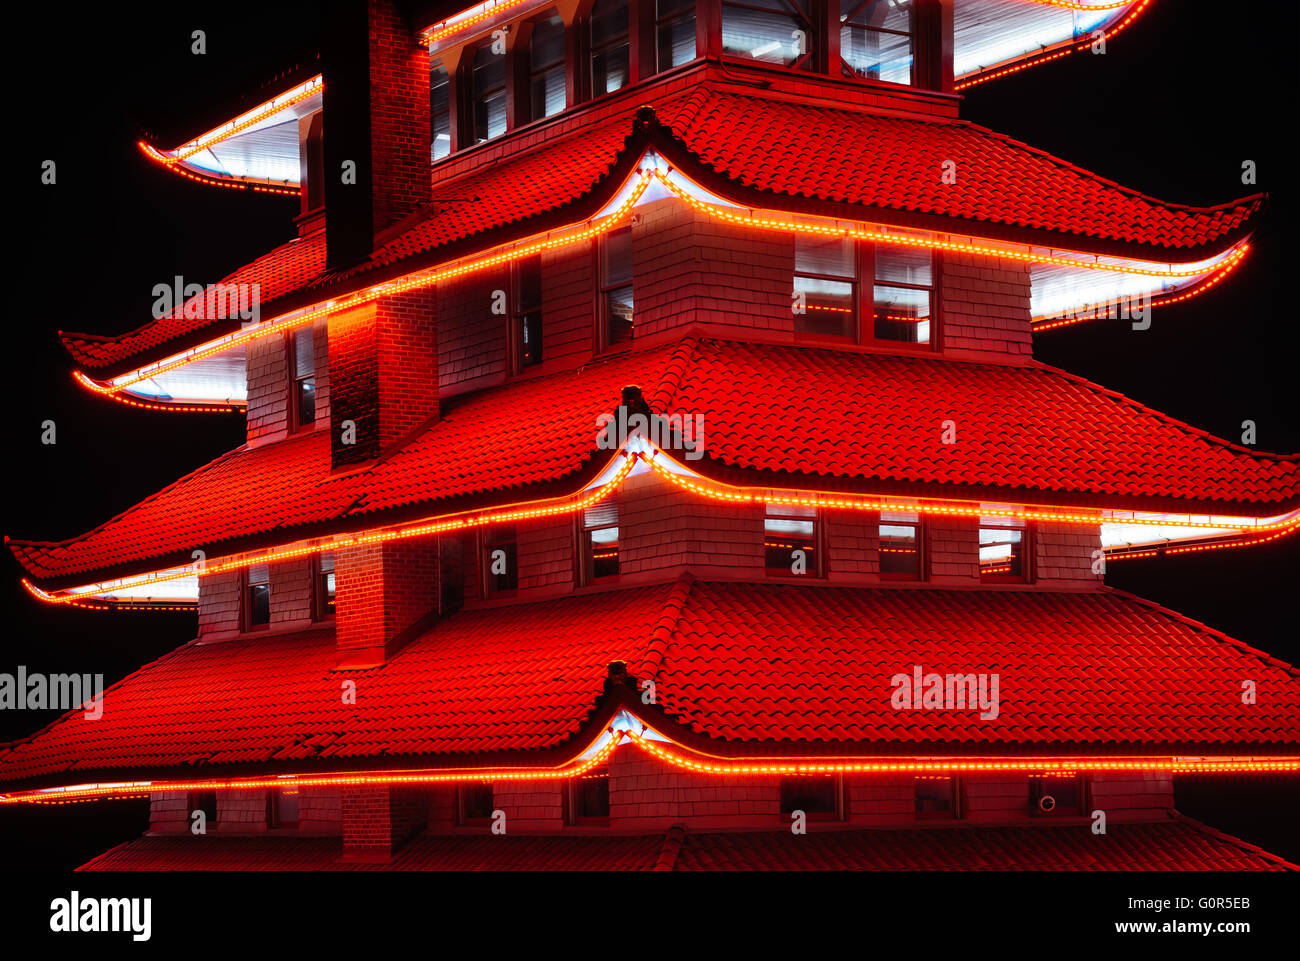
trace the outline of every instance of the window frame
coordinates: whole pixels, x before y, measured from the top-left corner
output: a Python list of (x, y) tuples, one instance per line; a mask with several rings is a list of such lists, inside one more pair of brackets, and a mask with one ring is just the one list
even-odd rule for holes
[[(509, 283), (508, 337), (507, 352), (510, 376), (517, 377), (540, 370), (545, 362), (545, 342), (544, 277), (540, 253), (510, 262)], [(530, 364), (523, 364), (524, 320), (534, 313), (537, 317), (538, 359)], [(537, 298), (534, 306), (524, 303), (524, 271), (532, 268), (534, 264), (537, 272)]]
[[(774, 509), (778, 511), (801, 509), (790, 505), (771, 504), (764, 502), (763, 531), (764, 570), (767, 577), (788, 580), (794, 582), (825, 579), (827, 575), (826, 552), (826, 537), (824, 514), (820, 509), (814, 508), (811, 518), (806, 516), (777, 514), (773, 517), (770, 512)], [(802, 575), (794, 574), (787, 569), (777, 570), (767, 565), (767, 522), (769, 518), (776, 520), (811, 521), (813, 525), (813, 543), (814, 563), (809, 571)]]
[[(913, 512), (899, 510), (888, 513), (916, 513), (916, 521), (884, 520), (882, 511), (876, 513), (877, 574), (880, 579), (901, 583), (925, 583), (928, 579), (928, 552), (926, 547), (927, 529), (926, 515), (919, 511)], [(887, 526), (913, 526), (916, 531), (915, 543), (917, 556), (915, 573), (885, 571), (880, 557), (883, 551), (880, 527)]]
[[(960, 774), (954, 773), (948, 776), (934, 775), (916, 775), (913, 779), (913, 815), (918, 820), (954, 821), (963, 819), (965, 813), (963, 802), (963, 785)], [(921, 811), (917, 806), (919, 800), (916, 795), (916, 788), (922, 781), (948, 780), (950, 784), (950, 806), (948, 811)]]
[[(627, 236), (630, 257), (634, 237), (632, 224), (599, 235), (594, 245), (596, 282), (596, 312), (597, 326), (594, 348), (597, 354), (629, 350), (635, 340), (635, 287), (635, 267), (628, 283), (607, 283), (605, 264), (607, 247), (615, 236)], [(609, 307), (609, 293), (628, 287), (632, 290), (632, 321), (629, 334), (625, 339), (615, 342), (611, 341), (611, 313)]]
[[(267, 581), (254, 583), (250, 579), (252, 566), (246, 567), (240, 572), (240, 626), (243, 633), (259, 632), (269, 630), (271, 624), (272, 614), (271, 604), (272, 590), (270, 571), (270, 565), (267, 564)], [(252, 620), (253, 615), (252, 588), (265, 586), (267, 593), (267, 619), (265, 623), (254, 624)]]
[[(332, 552), (315, 553), (311, 558), (310, 566), (312, 582), (312, 621), (319, 623), (331, 621), (337, 617), (337, 576), (335, 563), (336, 559)], [(334, 604), (332, 609), (327, 598), (326, 582), (329, 575), (333, 575), (335, 579)], [(325, 557), (329, 557), (331, 565), (327, 571), (323, 564)]]
[[(801, 18), (804, 22), (807, 45), (801, 57), (790, 64), (776, 63), (752, 57), (739, 56), (725, 51), (724, 28), (728, 6), (758, 13), (782, 16), (778, 11), (739, 0), (717, 0), (717, 18), (718, 30), (717, 49), (723, 62), (752, 65), (756, 64), (767, 68), (807, 74), (822, 74), (818, 67), (821, 57), (822, 31), (818, 30), (819, 8), (829, 0), (808, 0), (808, 11), (799, 10), (790, 0), (781, 0), (792, 8), (789, 16)], [(788, 43), (788, 38), (782, 42)]]
[[(578, 563), (577, 582), (582, 587), (616, 583), (622, 576), (621, 550), (622, 542), (622, 533), (621, 529), (622, 517), (618, 505), (617, 493), (603, 502), (613, 506), (617, 514), (616, 523), (587, 527), (585, 519), (586, 509), (575, 512), (575, 534), (577, 542), (575, 554)], [(588, 534), (598, 530), (607, 530), (611, 528), (619, 531), (619, 569), (617, 573), (598, 577), (595, 574), (595, 560), (592, 549), (592, 540)]]
[[(482, 597), (486, 600), (494, 600), (516, 596), (519, 588), (518, 555), (518, 527), (514, 525), (503, 526), (493, 525), (480, 531), (479, 548), (480, 569), (482, 573), (481, 582)], [(511, 544), (514, 548), (514, 586), (507, 589), (495, 590), (492, 585), (494, 576), (491, 572), (491, 551), (500, 544)], [(494, 541), (493, 537), (506, 530), (510, 531), (510, 537)]]
[[(456, 822), (459, 827), (472, 827), (492, 824), (493, 813), (496, 809), (495, 790), (492, 782), (468, 781), (457, 784), (456, 801)], [(467, 800), (471, 790), (486, 790), (491, 798), (489, 806), (489, 811), (486, 817), (478, 816), (470, 817)]]
[[(560, 115), (569, 107), (570, 74), (572, 67), (570, 62), (571, 48), (569, 33), (574, 24), (566, 24), (558, 7), (553, 7), (525, 21), (516, 47), (523, 47), (519, 51), (520, 59), (524, 61), (523, 68), (510, 75), (523, 88), (515, 92), (516, 103), (527, 104), (527, 109), (518, 111), (516, 126)], [(561, 51), (559, 60), (541, 67), (537, 66), (534, 57), (533, 42), (538, 27), (548, 22), (552, 16), (559, 17), (561, 24)], [(537, 79), (550, 73), (559, 68), (565, 90), (565, 102), (555, 114), (538, 113), (538, 105), (534, 101), (534, 84)]]
[[(795, 235), (795, 268), (792, 275), (792, 294), (799, 278), (849, 284), (852, 290), (848, 324), (849, 332), (844, 334), (824, 334), (798, 330), (798, 315), (796, 315), (794, 335), (797, 341), (810, 343), (853, 344), (862, 344), (869, 329), (863, 319), (864, 309), (863, 278), (874, 276), (874, 252), (869, 242), (849, 240), (852, 248), (851, 259), (854, 271), (851, 277), (816, 273), (798, 268), (800, 234)], [(809, 308), (805, 302), (804, 318), (808, 313)]]
[(272, 788), (267, 791), (266, 827), (270, 830), (298, 830), (301, 823), (301, 808), (298, 809), (298, 817), (291, 820), (281, 818), (278, 803), (281, 796), (290, 791), (299, 797), (297, 804), (301, 805), (301, 788)]
[(842, 773), (826, 775), (783, 775), (778, 778), (778, 815), (784, 824), (788, 824), (791, 814), (800, 808), (792, 807), (787, 809), (785, 802), (786, 783), (794, 781), (831, 781), (832, 801), (832, 809), (828, 811), (805, 811), (807, 822), (846, 822), (849, 818), (849, 810), (846, 779)]
[[(511, 42), (513, 38), (508, 36), (506, 50), (500, 54), (491, 53), (493, 41), (490, 34), (486, 39), (465, 52), (461, 72), (466, 92), (464, 100), (469, 110), (468, 123), (461, 128), (468, 132), (466, 147), (477, 147), (495, 140), (508, 133), (511, 128), (509, 113), (512, 81), (511, 60)], [(490, 56), (500, 58), (502, 77), (499, 88), (504, 116), (503, 130), (494, 135), (488, 132), (486, 116), (484, 120), (484, 139), (478, 139), (480, 102), (486, 103), (486, 95), (498, 92), (498, 87), (494, 86), (485, 91), (481, 98), (476, 80), (477, 68), (476, 61), (483, 50), (487, 50)]]
[[(587, 99), (594, 100), (619, 93), (635, 84), (640, 78), (636, 76), (637, 51), (636, 46), (637, 24), (640, 13), (640, 0), (627, 0), (627, 27), (626, 32), (598, 46), (594, 38), (595, 8), (602, 0), (594, 0), (586, 8), (585, 15), (580, 18), (583, 50), (582, 85), (588, 95)], [(624, 45), (627, 50), (627, 76), (624, 84), (613, 90), (597, 91), (595, 61), (598, 54), (616, 49)]]
[(1089, 780), (1083, 773), (1075, 772), (1070, 776), (1075, 785), (1077, 805), (1063, 809), (1058, 805), (1051, 810), (1044, 810), (1041, 806), (1041, 799), (1049, 793), (1042, 790), (1046, 781), (1051, 778), (1064, 779), (1061, 775), (1042, 774), (1030, 775), (1028, 779), (1029, 796), (1028, 801), (1029, 813), (1031, 817), (1054, 818), (1083, 817), (1090, 807)]
[(1033, 524), (1029, 521), (1016, 522), (1010, 519), (1003, 523), (993, 522), (986, 523), (981, 517), (977, 529), (977, 568), (979, 564), (978, 552), (981, 546), (980, 537), (985, 530), (1015, 530), (1021, 532), (1020, 548), (1020, 562), (1021, 570), (1019, 574), (1007, 573), (986, 573), (980, 568), (979, 577), (981, 583), (996, 584), (1029, 584), (1033, 582), (1032, 575), (1033, 555), (1032, 546), (1034, 539)]
[[(611, 810), (608, 767), (603, 767), (583, 775), (568, 778), (565, 782), (564, 803), (564, 822), (571, 827), (606, 827), (610, 825)], [(583, 780), (604, 780), (605, 813), (596, 815), (579, 813), (579, 804), (581, 784)]]
[[(909, 4), (909, 31), (905, 32), (879, 27), (864, 26), (850, 23), (851, 18), (873, 0), (860, 0), (857, 6), (849, 16), (849, 20), (843, 19), (840, 0), (829, 0), (828, 10), (836, 37), (835, 49), (838, 69), (833, 68), (828, 72), (833, 76), (852, 81), (887, 84), (893, 87), (919, 88), (920, 72), (918, 34), (918, 7), (915, 0)], [(845, 58), (843, 52), (843, 31), (847, 26), (889, 36), (907, 36), (910, 63), (909, 79), (906, 83), (874, 77), (861, 77)]]
[[(876, 275), (876, 245), (865, 241), (859, 243), (871, 247), (869, 268), (863, 274), (871, 278), (871, 297), (869, 309), (865, 303), (860, 318), (862, 337), (860, 342), (869, 345), (923, 353), (938, 352), (940, 348), (942, 325), (939, 313), (942, 299), (939, 295), (941, 278), (941, 259), (933, 248), (925, 248), (930, 258), (930, 282), (929, 286), (895, 281), (880, 281)], [(927, 291), (929, 295), (929, 309), (930, 335), (926, 342), (912, 342), (878, 337), (875, 332), (876, 292), (877, 287)]]
[[(440, 58), (430, 63), (430, 163), (437, 163), (451, 156), (457, 149), (454, 139), (455, 114), (457, 109), (456, 98), (456, 79)], [(446, 78), (447, 90), (447, 103), (445, 111), (435, 111), (433, 93), (434, 86), (433, 79), (435, 72), (440, 69)], [(437, 135), (436, 118), (446, 115), (447, 151), (440, 156), (436, 154)]]
[[(317, 406), (316, 335), (314, 326), (309, 326), (302, 329), (287, 331), (285, 337), (289, 389), (287, 422), (291, 433), (314, 429), (321, 420)], [(312, 361), (310, 373), (299, 375), (297, 365), (297, 350), (298, 338), (303, 335), (310, 335), (312, 339)], [(302, 416), (302, 386), (306, 381), (311, 381), (313, 417), (311, 421), (303, 421)]]
[[(633, 0), (631, 1), (649, 5), (648, 20), (652, 37), (654, 75), (691, 63), (700, 58), (699, 39), (699, 2), (688, 2), (687, 7), (673, 12), (667, 15), (661, 15), (659, 11), (659, 0)], [(677, 65), (660, 63), (660, 46), (661, 30), (689, 17), (691, 19), (694, 50), (693, 56), (683, 63)]]

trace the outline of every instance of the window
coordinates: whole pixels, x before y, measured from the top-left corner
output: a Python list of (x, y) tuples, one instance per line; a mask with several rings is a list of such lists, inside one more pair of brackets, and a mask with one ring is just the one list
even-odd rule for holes
[(1082, 814), (1084, 809), (1084, 782), (1082, 776), (1074, 774), (1032, 776), (1029, 780), (1030, 814), (1038, 816), (1077, 816)]
[(787, 817), (795, 811), (803, 811), (809, 820), (835, 820), (840, 818), (841, 779), (837, 776), (793, 776), (781, 778), (780, 791), (781, 814)]
[(592, 95), (597, 96), (616, 91), (626, 86), (629, 82), (630, 57), (629, 5), (625, 0), (597, 0), (590, 17), (591, 39), (591, 81)]
[(796, 333), (817, 336), (855, 338), (857, 332), (858, 244), (849, 238), (826, 238), (797, 234), (795, 242), (795, 265), (794, 290), (798, 297), (794, 322)]
[(764, 528), (765, 567), (768, 575), (785, 576), (819, 576), (821, 572), (820, 563), (818, 516), (815, 508), (767, 504)]
[(336, 611), (335, 594), (336, 590), (334, 566), (334, 557), (332, 553), (325, 553), (315, 556), (313, 563), (313, 590), (314, 620), (322, 621), (335, 616)]
[(565, 48), (564, 23), (559, 14), (554, 11), (548, 18), (534, 22), (529, 43), (530, 96), (530, 119), (535, 120), (551, 116), (562, 111), (566, 104)]
[(435, 63), (431, 65), (430, 76), (431, 146), (431, 160), (436, 161), (449, 155), (451, 151), (451, 103), (450, 78), (446, 69), (439, 63)]
[(534, 255), (512, 264), (511, 345), (512, 369), (516, 373), (542, 363), (542, 280), (540, 255)]
[(840, 0), (840, 31), (841, 69), (845, 76), (879, 80), (903, 84), (913, 84), (912, 7), (910, 0)]
[(488, 528), (484, 536), (484, 563), (486, 593), (488, 597), (507, 596), (515, 592), (518, 583), (517, 564), (517, 541), (515, 528), (512, 526)]
[(874, 303), (874, 335), (877, 340), (915, 344), (930, 344), (933, 291), (932, 255), (930, 250), (882, 245), (874, 251), (875, 268)]
[(316, 416), (316, 389), (314, 344), (313, 329), (307, 328), (292, 333), (290, 338), (291, 360), (293, 375), (293, 419), (295, 430), (315, 424)]
[(493, 817), (494, 805), (493, 787), (491, 783), (468, 783), (460, 786), (458, 793), (459, 819), (461, 825), (481, 824), (491, 821)]
[(979, 532), (979, 567), (981, 580), (994, 582), (1001, 581), (1022, 582), (1027, 579), (1027, 566), (1025, 554), (1026, 528), (1024, 522), (1000, 517), (982, 517)]
[(573, 779), (569, 783), (569, 822), (574, 825), (607, 824), (610, 812), (608, 770), (602, 768)]
[(299, 827), (299, 791), (297, 787), (269, 791), (268, 801), (267, 822), (268, 828), (278, 828), (285, 829)]
[(657, 71), (663, 71), (694, 60), (696, 56), (696, 27), (695, 0), (656, 0), (655, 11), (656, 59)]
[(506, 58), (503, 54), (493, 53), (492, 43), (479, 49), (474, 56), (471, 72), (472, 76), (474, 137), (474, 143), (481, 143), (501, 135), (506, 131)]
[(603, 349), (630, 342), (634, 333), (634, 292), (632, 252), (632, 227), (625, 227), (603, 236), (600, 240), (600, 279), (601, 345)]
[(812, 63), (811, 51), (814, 34), (811, 23), (809, 0), (745, 0), (741, 2), (722, 0), (722, 42), (724, 55), (799, 68), (810, 68)]
[(611, 498), (584, 510), (580, 516), (581, 553), (583, 560), (583, 583), (589, 584), (616, 578), (619, 573), (619, 534), (617, 501)]
[(917, 776), (914, 783), (914, 806), (915, 816), (920, 819), (942, 819), (959, 817), (957, 779), (952, 776)]
[(270, 622), (270, 589), (268, 564), (251, 565), (246, 572), (243, 605), (244, 630), (249, 631), (268, 627)]
[(922, 571), (921, 560), (921, 525), (919, 515), (905, 512), (881, 512), (879, 527), (879, 567), (882, 578), (904, 580), (920, 580)]
[(210, 828), (217, 823), (218, 810), (217, 801), (217, 796), (215, 791), (190, 792), (188, 803), (191, 816), (195, 811), (202, 811), (204, 815), (205, 827)]

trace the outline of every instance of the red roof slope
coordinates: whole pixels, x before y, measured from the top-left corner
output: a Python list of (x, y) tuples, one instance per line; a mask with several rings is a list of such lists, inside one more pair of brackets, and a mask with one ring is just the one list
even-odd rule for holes
[[(175, 345), (181, 338), (213, 327), (212, 337), (219, 336), (229, 326), (239, 326), (237, 317), (229, 325), (219, 317), (186, 318), (183, 305), (170, 315), (153, 320), (126, 334), (113, 336), (60, 332), (60, 339), (79, 365), (92, 370), (111, 367), (135, 357), (156, 354), (161, 357), (168, 345)], [(325, 270), (325, 235), (321, 233), (286, 243), (223, 278), (219, 285), (241, 284), (259, 284), (259, 304), (266, 304), (308, 284)], [(202, 305), (203, 297), (196, 297), (193, 302)]]
[[(187, 644), (106, 691), (102, 718), (88, 723), (75, 713), (0, 751), (0, 782), (90, 777), (227, 775), (231, 763), (278, 773), (348, 761), (362, 767), (462, 754), (526, 754), (567, 744), (598, 704), (610, 661), (623, 660), (639, 677), (653, 676), (666, 725), (754, 754), (781, 742), (865, 753), (994, 753), (1035, 748), (1067, 753), (1148, 749), (1218, 753), (1280, 745), (1300, 750), (1300, 672), (1206, 628), (1122, 594), (815, 588), (770, 584), (677, 583), (457, 613), (406, 647), (382, 668), (347, 674), (358, 683), (357, 705), (340, 704), (336, 648), (330, 634), (263, 636), (223, 643)], [(893, 711), (891, 677), (920, 664), (926, 672), (998, 672), (1001, 714), (991, 721), (969, 711)], [(1258, 681), (1258, 704), (1245, 706), (1239, 698), (1241, 677)]]
[(1105, 836), (1093, 836), (1088, 827), (950, 827), (901, 830), (838, 829), (794, 837), (787, 831), (693, 833), (676, 826), (663, 835), (611, 836), (552, 835), (544, 836), (424, 835), (413, 839), (384, 864), (340, 862), (343, 847), (339, 838), (230, 838), (144, 837), (117, 846), (79, 868), (88, 871), (183, 870), (857, 870), (1295, 870), (1296, 866), (1251, 844), (1182, 817), (1162, 821), (1111, 825)]
[[(689, 94), (666, 86), (593, 108), (594, 115), (557, 121), (555, 126), (519, 136), (539, 138), (538, 144), (508, 157), (495, 146), (470, 156), (455, 176), (435, 178), (430, 205), (413, 222), (354, 269), (324, 275), (324, 234), (283, 246), (226, 279), (230, 282), (261, 282), (264, 314), (343, 293), (362, 284), (370, 272), (409, 269), (535, 231), (551, 215), (581, 202), (603, 202), (613, 195), (645, 146), (655, 146), (717, 190), (758, 206), (817, 207), (822, 213), (921, 228), (960, 230), (1024, 242), (1162, 260), (1192, 261), (1223, 249), (1247, 232), (1264, 199), (1258, 195), (1213, 208), (1195, 208), (1153, 200), (990, 130), (957, 120), (908, 118), (781, 96), (743, 93), (718, 74), (698, 81)], [(115, 338), (70, 333), (63, 339), (80, 364), (95, 369), (156, 359), (211, 328), (210, 338), (238, 325), (168, 319)], [(938, 165), (949, 158), (959, 164), (956, 184), (941, 184)], [(642, 126), (633, 118), (638, 104), (645, 104)]]
[[(378, 512), (446, 509), (454, 498), (488, 495), (497, 501), (524, 496), (529, 485), (571, 480), (595, 458), (595, 417), (616, 408), (622, 385), (640, 383), (655, 410), (703, 417), (705, 459), (690, 464), (704, 473), (764, 472), (739, 478), (794, 487), (822, 485), (890, 493), (1149, 509), (1191, 510), (1265, 517), (1282, 513), (1300, 500), (1300, 457), (1262, 453), (1229, 444), (1081, 379), (1044, 366), (1019, 367), (688, 338), (677, 345), (620, 355), (571, 371), (514, 383), (446, 403), (443, 418), (410, 444), (367, 471), (341, 477), (330, 476), (324, 431), (226, 455), (87, 534), (58, 544), (10, 541), (14, 554), (36, 579), (69, 578), (136, 565), (138, 569), (188, 562), (191, 549), (228, 552), (250, 538), (277, 535), (281, 542), (303, 535), (304, 525), (352, 528), (390, 522)], [(957, 423), (957, 444), (943, 444), (940, 426), (949, 418)]]

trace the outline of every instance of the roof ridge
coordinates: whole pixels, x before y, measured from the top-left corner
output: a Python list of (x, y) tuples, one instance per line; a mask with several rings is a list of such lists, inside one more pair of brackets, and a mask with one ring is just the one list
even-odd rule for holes
[(633, 674), (641, 679), (653, 682), (658, 672), (684, 608), (693, 589), (696, 580), (693, 574), (688, 571), (681, 574), (670, 591), (659, 620), (651, 634), (651, 641), (641, 662)]
[(683, 824), (678, 823), (671, 826), (665, 834), (658, 858), (652, 869), (658, 871), (673, 871), (685, 840), (686, 829)]
[(1289, 870), (1300, 871), (1300, 864), (1295, 864), (1252, 843), (1216, 828), (1194, 818), (1189, 817), (1175, 810), (1171, 815), (1171, 820), (1184, 824), (1193, 830), (1206, 836), (1229, 843), (1253, 854), (1275, 862)]

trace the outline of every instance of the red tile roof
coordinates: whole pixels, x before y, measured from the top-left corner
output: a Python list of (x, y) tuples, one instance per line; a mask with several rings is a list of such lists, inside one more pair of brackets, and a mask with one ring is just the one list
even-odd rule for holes
[(609, 836), (556, 835), (544, 836), (422, 835), (409, 842), (386, 864), (343, 862), (340, 838), (234, 838), (144, 837), (117, 846), (79, 868), (88, 871), (179, 870), (875, 870), (1297, 870), (1297, 866), (1244, 841), (1182, 817), (1162, 821), (1111, 825), (1104, 836), (1092, 836), (1089, 827), (946, 827), (893, 830), (835, 829), (794, 837), (787, 831), (693, 833), (676, 826), (665, 835)]
[[(596, 416), (616, 408), (622, 385), (640, 383), (655, 410), (702, 416), (706, 457), (690, 466), (728, 478), (798, 487), (825, 485), (885, 493), (1272, 516), (1300, 503), (1300, 457), (1265, 454), (1219, 440), (1089, 382), (1043, 365), (1020, 367), (689, 338), (676, 345), (619, 355), (570, 371), (523, 381), (446, 402), (442, 419), (418, 438), (371, 469), (341, 477), (329, 474), (325, 431), (226, 455), (87, 534), (58, 544), (11, 540), (9, 547), (37, 580), (82, 578), (95, 572), (157, 569), (167, 563), (187, 563), (194, 548), (225, 554), (254, 538), (284, 543), (314, 529), (358, 528), (391, 522), (394, 512), (447, 510), (454, 499), (474, 496), (502, 502), (549, 482), (577, 486), (578, 473), (594, 465)], [(942, 444), (941, 426), (949, 418), (957, 424), (957, 444)]]
[[(151, 321), (125, 335), (105, 336), (60, 331), (60, 339), (79, 365), (93, 371), (114, 366), (135, 358), (164, 355), (182, 349), (180, 342), (188, 336), (210, 331), (210, 337), (220, 336), (230, 326), (239, 326), (237, 317), (228, 325), (225, 318), (210, 316), (187, 320), (183, 305), (171, 314)], [(219, 281), (220, 285), (238, 284), (259, 285), (259, 304), (266, 304), (308, 284), (325, 270), (325, 235), (321, 233), (283, 244)], [(192, 301), (201, 306), (204, 298), (195, 297)]]
[[(715, 80), (701, 80), (689, 94), (659, 91), (635, 122), (633, 105), (620, 102), (596, 109), (598, 122), (564, 121), (534, 148), (508, 157), (486, 150), (469, 158), (480, 164), (452, 177), (436, 177), (427, 211), (353, 270), (324, 274), (324, 234), (283, 246), (226, 279), (235, 282), (261, 282), (264, 314), (343, 293), (360, 285), (370, 272), (407, 270), (536, 230), (562, 208), (603, 203), (617, 189), (644, 147), (653, 145), (715, 189), (756, 205), (816, 209), (821, 213), (920, 228), (968, 231), (977, 235), (1159, 260), (1192, 261), (1222, 250), (1249, 231), (1264, 199), (1258, 195), (1213, 208), (1194, 208), (1157, 201), (987, 129), (956, 120), (907, 118), (817, 102), (793, 102), (785, 95), (740, 94)], [(79, 363), (92, 369), (141, 364), (238, 326), (168, 320), (114, 338), (68, 333), (63, 339)], [(945, 159), (957, 163), (957, 182), (943, 185), (939, 167)], [(582, 219), (572, 212), (560, 221)]]
[[(103, 717), (89, 723), (73, 712), (31, 737), (0, 748), (0, 782), (58, 782), (86, 778), (226, 776), (234, 763), (266, 773), (326, 769), (485, 754), (528, 760), (529, 753), (570, 746), (602, 695), (609, 661), (622, 660), (640, 677), (654, 677), (665, 728), (752, 753), (795, 744), (862, 753), (1000, 753), (1044, 748), (1058, 753), (1193, 752), (1300, 750), (1300, 671), (1173, 613), (1116, 592), (1058, 593), (1026, 591), (817, 588), (775, 584), (693, 584), (688, 578), (675, 583), (457, 613), (430, 630), (380, 668), (346, 673), (358, 683), (357, 705), (340, 703), (337, 649), (329, 633), (260, 636), (228, 642), (185, 645), (105, 691)], [(982, 721), (975, 711), (911, 711), (891, 709), (891, 678), (915, 665), (928, 672), (999, 673), (1000, 716)], [(1240, 679), (1257, 681), (1258, 704), (1241, 704)]]

